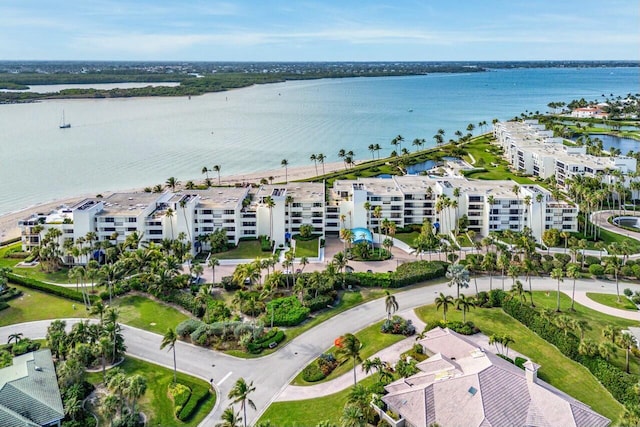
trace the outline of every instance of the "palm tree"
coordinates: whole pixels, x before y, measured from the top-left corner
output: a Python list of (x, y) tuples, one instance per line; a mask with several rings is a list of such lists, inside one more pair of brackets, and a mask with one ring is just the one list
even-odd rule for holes
[(220, 175), (221, 169), (220, 165), (215, 165), (212, 167), (212, 171), (216, 172), (218, 176), (218, 185), (220, 185)]
[(210, 257), (207, 265), (211, 268), (212, 272), (212, 283), (216, 284), (215, 283), (215, 267), (220, 265), (220, 262), (218, 258), (214, 257)]
[(572, 293), (572, 301), (570, 310), (575, 311), (574, 305), (575, 301), (575, 293), (576, 279), (580, 277), (580, 267), (576, 264), (571, 264), (567, 266), (566, 275), (568, 278), (572, 278), (573, 280)]
[(353, 364), (353, 369), (354, 385), (358, 384), (357, 383), (356, 374), (356, 369), (357, 363), (362, 362), (360, 351), (362, 344), (355, 335), (349, 333), (341, 337), (340, 342), (336, 354), (338, 356), (338, 360), (342, 363), (352, 358)]
[(609, 338), (611, 341), (611, 343), (615, 343), (620, 335), (621, 334), (621, 330), (617, 327), (612, 325), (608, 325), (603, 328), (602, 333), (603, 337), (605, 338)]
[(311, 154), (310, 159), (310, 161), (314, 162), (314, 164), (316, 176), (318, 176), (317, 161), (318, 159), (316, 154)]
[(615, 244), (612, 243), (609, 248), (609, 253), (613, 255), (606, 258), (604, 264), (605, 268), (605, 272), (609, 273), (613, 273), (616, 283), (617, 302), (620, 302), (619, 283), (619, 274), (621, 267), (621, 260), (616, 256), (617, 252), (617, 249), (611, 247)]
[(272, 213), (275, 206), (275, 201), (270, 197), (272, 196), (268, 196), (263, 199), (263, 202), (268, 209), (269, 209), (270, 223), (270, 232), (269, 239), (272, 240), (273, 238), (273, 215)]
[(449, 266), (446, 273), (446, 277), (450, 280), (449, 286), (456, 286), (457, 292), (457, 299), (460, 295), (460, 288), (468, 288), (470, 279), (469, 275), (469, 271), (462, 265), (457, 263)]
[(125, 393), (131, 401), (132, 405), (132, 411), (134, 415), (137, 413), (136, 408), (136, 403), (139, 398), (146, 392), (147, 387), (147, 383), (146, 379), (142, 375), (136, 374), (128, 379), (126, 386)]
[(617, 343), (620, 347), (624, 349), (626, 353), (626, 372), (629, 373), (629, 363), (630, 361), (629, 356), (631, 349), (636, 346), (635, 340), (630, 333), (622, 333), (619, 337)]
[(557, 280), (557, 305), (556, 312), (560, 312), (560, 284), (563, 280), (564, 275), (564, 271), (560, 268), (554, 268), (551, 272), (551, 278)]
[(209, 180), (209, 176), (208, 174), (210, 171), (211, 170), (206, 167), (208, 166), (204, 166), (201, 171), (202, 174), (206, 174), (206, 178), (207, 182)]
[(236, 382), (231, 390), (229, 391), (228, 396), (229, 399), (233, 399), (232, 404), (241, 403), (241, 408), (243, 411), (244, 416), (243, 419), (244, 423), (244, 427), (248, 426), (247, 425), (246, 406), (249, 405), (252, 409), (256, 410), (256, 407), (253, 401), (248, 397), (250, 393), (254, 392), (256, 388), (253, 385), (253, 380), (251, 383), (247, 384), (244, 378), (239, 378)]
[(449, 306), (453, 306), (455, 304), (454, 301), (453, 297), (448, 295), (446, 297), (443, 293), (439, 293), (441, 294), (435, 299), (436, 309), (439, 309), (442, 305), (443, 311), (443, 319), (445, 323), (447, 322), (446, 317), (447, 311), (448, 313)]
[(281, 166), (285, 168), (285, 182), (288, 183), (288, 167), (289, 163), (287, 159), (282, 159), (281, 164)]
[(171, 188), (171, 189), (174, 193), (176, 188), (180, 183), (180, 181), (179, 181), (174, 177), (169, 177), (166, 181), (165, 183), (167, 188)]
[(399, 305), (394, 295), (392, 295), (388, 290), (384, 292), (386, 293), (385, 303), (385, 309), (387, 313), (387, 319), (389, 320), (391, 316), (391, 314), (396, 312), (398, 310), (399, 306)]
[(215, 425), (215, 427), (239, 427), (243, 420), (239, 412), (235, 414), (233, 407), (229, 405), (224, 411), (221, 417), (222, 422)]
[(320, 153), (316, 155), (317, 160), (322, 166), (324, 176), (325, 172), (324, 162), (326, 158), (326, 157), (324, 154)]
[(176, 359), (175, 344), (177, 340), (178, 336), (173, 328), (168, 328), (164, 336), (161, 344), (159, 349), (163, 349), (168, 346), (170, 350), (173, 350), (174, 373), (174, 377), (173, 382), (175, 384), (177, 380), (177, 368)]
[(474, 298), (470, 297), (470, 298), (465, 297), (465, 295), (461, 293), (460, 297), (455, 300), (455, 304), (458, 309), (462, 308), (463, 316), (463, 323), (466, 323), (466, 312), (471, 310), (469, 309), (474, 308), (476, 307), (476, 303)]

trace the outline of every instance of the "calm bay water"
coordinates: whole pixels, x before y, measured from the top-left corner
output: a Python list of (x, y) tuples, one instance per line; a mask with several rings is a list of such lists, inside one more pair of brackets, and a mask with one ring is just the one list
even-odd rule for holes
[[(310, 165), (309, 155), (323, 152), (329, 161), (338, 161), (337, 152), (342, 148), (355, 151), (357, 160), (371, 158), (368, 144), (381, 144), (385, 156), (392, 150), (391, 139), (400, 133), (406, 139), (404, 146), (412, 150), (410, 143), (415, 138), (425, 138), (428, 145), (434, 145), (433, 135), (443, 127), (446, 141), (458, 130), (464, 131), (469, 123), (511, 118), (525, 111), (546, 111), (548, 102), (601, 98), (602, 94), (624, 95), (639, 92), (640, 68), (586, 68), (582, 69), (533, 69), (501, 70), (482, 73), (379, 78), (366, 78), (302, 81), (259, 86), (189, 98), (151, 98), (84, 100), (59, 100), (28, 104), (0, 105), (0, 214), (24, 208), (33, 204), (75, 195), (162, 184), (171, 175), (182, 181), (204, 178), (200, 173), (203, 166), (221, 165), (223, 175), (278, 169), (284, 157), (293, 165)], [(58, 129), (63, 109), (71, 129)]]

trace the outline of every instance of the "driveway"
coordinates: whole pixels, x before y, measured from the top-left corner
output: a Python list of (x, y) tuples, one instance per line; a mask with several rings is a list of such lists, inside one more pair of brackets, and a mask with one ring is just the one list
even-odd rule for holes
[[(200, 425), (211, 427), (230, 403), (226, 396), (236, 380), (241, 377), (253, 382), (257, 390), (251, 395), (258, 411), (248, 410), (248, 422), (253, 424), (274, 399), (278, 397), (297, 373), (324, 351), (332, 346), (335, 338), (349, 332), (355, 332), (386, 317), (385, 304), (383, 298), (353, 308), (337, 315), (304, 333), (271, 355), (255, 359), (241, 359), (183, 342), (176, 343), (177, 366), (180, 371), (208, 380), (212, 379), (219, 396), (215, 408)], [(122, 326), (128, 354), (173, 369), (172, 353), (159, 348), (163, 337), (159, 335), (128, 326)], [(434, 299), (440, 292), (455, 295), (455, 289), (449, 288), (446, 283), (438, 283), (395, 293), (401, 311), (408, 311), (420, 306), (433, 303)], [(8, 326), (0, 328), (0, 342), (5, 342), (9, 334), (19, 332), (30, 338), (44, 337), (50, 321), (39, 321)], [(615, 283), (595, 280), (576, 280), (576, 289), (580, 292), (594, 292), (615, 293)], [(547, 278), (533, 280), (533, 290), (556, 290), (556, 281)], [(489, 290), (489, 279), (484, 277), (478, 279), (478, 290)], [(621, 288), (628, 287), (640, 291), (640, 285), (624, 283)], [(562, 286), (563, 291), (570, 291), (570, 285), (565, 282)], [(466, 294), (474, 293), (473, 280)], [(494, 288), (500, 286), (500, 280), (493, 278)], [(507, 287), (511, 281), (506, 280)]]

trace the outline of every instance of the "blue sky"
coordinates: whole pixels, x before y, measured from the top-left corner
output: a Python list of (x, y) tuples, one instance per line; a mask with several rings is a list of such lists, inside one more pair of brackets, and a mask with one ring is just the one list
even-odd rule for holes
[(276, 0), (198, 1), (131, 0), (126, 1), (89, 0), (0, 0), (0, 59), (79, 60), (290, 61), (392, 61), (609, 59), (638, 60), (640, 56), (640, 9), (637, 0), (458, 0), (334, 1)]

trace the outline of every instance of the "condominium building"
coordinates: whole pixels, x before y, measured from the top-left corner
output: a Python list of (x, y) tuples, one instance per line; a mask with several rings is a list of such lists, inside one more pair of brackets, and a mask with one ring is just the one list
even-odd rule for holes
[[(51, 227), (63, 231), (59, 239), (61, 244), (66, 240), (74, 241), (90, 232), (95, 233), (96, 241), (110, 241), (115, 244), (123, 242), (135, 232), (141, 241), (159, 243), (164, 239), (175, 239), (182, 235), (188, 240), (194, 242), (192, 252), (199, 250), (198, 237), (224, 228), (230, 244), (236, 245), (241, 238), (254, 238), (260, 235), (271, 235), (276, 245), (284, 244), (287, 236), (298, 233), (302, 224), (311, 224), (315, 233), (324, 235), (324, 183), (293, 183), (285, 185), (267, 185), (257, 188), (212, 188), (205, 190), (186, 190), (162, 193), (116, 193), (106, 198), (88, 198), (73, 206), (61, 208), (51, 213), (33, 215), (21, 221), (23, 250), (29, 250), (39, 245), (42, 238)], [(267, 196), (274, 202), (272, 208), (268, 207)]]
[[(578, 207), (571, 203), (554, 199), (549, 191), (538, 185), (519, 185), (512, 181), (493, 181), (471, 180), (461, 177), (396, 176), (388, 178), (361, 178), (357, 180), (338, 180), (334, 182), (327, 211), (342, 218), (340, 222), (327, 219), (326, 231), (335, 232), (344, 227), (349, 228), (365, 227), (376, 229), (385, 218), (395, 223), (398, 228), (413, 224), (422, 224), (426, 218), (442, 233), (448, 233), (454, 230), (457, 221), (465, 214), (468, 219), (468, 229), (486, 237), (491, 231), (511, 230), (518, 231), (527, 227), (531, 229), (534, 237), (540, 242), (543, 231), (552, 228), (568, 231), (577, 231)], [(441, 207), (438, 200), (445, 197), (458, 206)], [(380, 214), (378, 218), (374, 213), (378, 206)]]
[[(585, 146), (564, 145), (562, 138), (553, 137), (552, 132), (547, 130), (535, 120), (527, 120), (523, 122), (497, 122), (494, 126), (494, 136), (504, 150), (504, 155), (514, 168), (523, 173), (545, 179), (554, 176), (559, 185), (565, 187), (570, 179), (578, 174), (593, 177), (600, 176), (607, 183), (612, 179), (607, 172), (612, 171), (619, 171), (626, 175), (636, 171), (637, 162), (636, 158), (625, 156), (601, 157), (587, 154)], [(624, 182), (628, 186), (629, 180), (625, 178)]]

